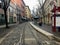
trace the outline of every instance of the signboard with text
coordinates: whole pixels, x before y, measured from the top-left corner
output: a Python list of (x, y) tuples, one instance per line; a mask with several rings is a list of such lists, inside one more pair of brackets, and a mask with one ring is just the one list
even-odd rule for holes
[[(56, 15), (56, 22), (55, 20), (56, 24), (56, 27), (60, 27), (60, 14)], [(52, 26), (54, 26), (54, 16), (52, 16)]]
[(57, 15), (56, 18), (56, 27), (60, 27), (60, 15)]

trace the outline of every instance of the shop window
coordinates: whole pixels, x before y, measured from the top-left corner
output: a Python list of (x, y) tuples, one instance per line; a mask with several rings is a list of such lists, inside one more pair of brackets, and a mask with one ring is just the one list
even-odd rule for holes
[(9, 10), (10, 12), (10, 7)]
[(4, 15), (1, 16), (4, 17)]
[(0, 7), (1, 9), (1, 5), (0, 3)]

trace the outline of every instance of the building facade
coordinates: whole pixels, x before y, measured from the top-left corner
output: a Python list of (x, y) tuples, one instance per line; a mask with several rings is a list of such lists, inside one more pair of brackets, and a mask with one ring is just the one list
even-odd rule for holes
[(5, 19), (4, 10), (0, 8), (0, 25), (5, 24)]
[(17, 17), (17, 21), (20, 22), (22, 17), (24, 17), (25, 13), (25, 4), (23, 0), (12, 0), (12, 2), (16, 4), (16, 11)]
[(46, 24), (50, 25), (52, 22), (51, 18), (52, 14), (51, 10), (52, 10), (54, 6), (52, 2), (53, 1), (55, 1), (57, 3), (54, 5), (59, 6), (60, 6), (60, 0), (47, 0), (45, 1), (43, 7), (44, 5), (45, 16), (44, 14), (45, 18), (45, 24)]
[(16, 23), (17, 21), (16, 9), (16, 4), (12, 2), (10, 2), (10, 5), (7, 10), (8, 19), (8, 23)]
[[(10, 3), (10, 4), (7, 10), (7, 17), (8, 23), (11, 23), (9, 24), (14, 23), (20, 22), (21, 16), (22, 18), (25, 14), (25, 4), (23, 0), (11, 0)], [(0, 24), (3, 23), (1, 24), (5, 24), (5, 19), (4, 10), (2, 8), (3, 5), (0, 3)], [(0, 2), (1, 2), (1, 1), (0, 0)]]
[(28, 19), (31, 19), (32, 15), (31, 17), (31, 12), (29, 8), (29, 6), (25, 6), (25, 14)]
[(5, 19), (4, 10), (2, 9), (3, 7), (2, 8), (3, 3), (2, 5), (2, 0), (0, 0), (0, 25), (5, 24)]

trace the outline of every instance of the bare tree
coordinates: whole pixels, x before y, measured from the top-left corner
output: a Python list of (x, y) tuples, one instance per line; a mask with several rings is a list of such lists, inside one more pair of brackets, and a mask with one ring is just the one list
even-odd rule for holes
[[(40, 18), (44, 18), (45, 11), (44, 8), (44, 0), (38, 0), (39, 3), (38, 10), (41, 15), (39, 16), (44, 16)], [(45, 24), (45, 19), (43, 19), (44, 21)]]
[(36, 14), (34, 6), (32, 11), (33, 15), (37, 15)]
[(6, 28), (8, 28), (8, 24), (7, 15), (7, 10), (9, 6), (10, 2), (10, 0), (1, 0), (3, 4), (3, 8), (5, 16)]

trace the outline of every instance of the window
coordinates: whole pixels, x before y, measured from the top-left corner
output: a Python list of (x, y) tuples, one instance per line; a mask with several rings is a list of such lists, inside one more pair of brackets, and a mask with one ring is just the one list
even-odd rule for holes
[(56, 0), (55, 0), (56, 2), (58, 1)]
[(3, 17), (4, 17), (3, 13), (2, 16)]
[(1, 5), (0, 3), (0, 7), (1, 9)]
[(9, 11), (10, 13), (10, 9), (9, 7)]

